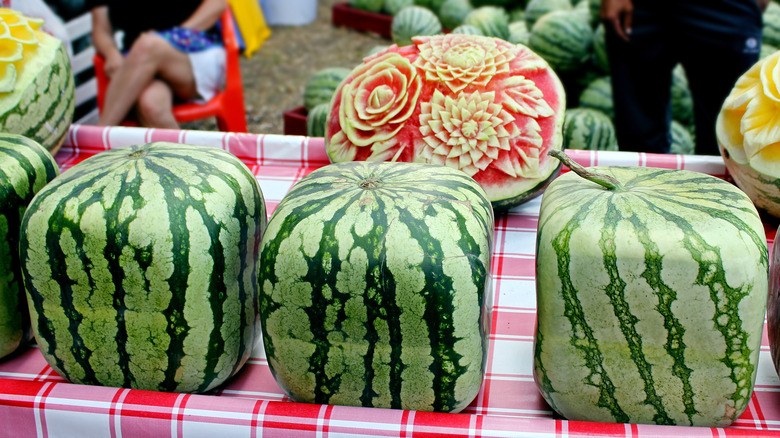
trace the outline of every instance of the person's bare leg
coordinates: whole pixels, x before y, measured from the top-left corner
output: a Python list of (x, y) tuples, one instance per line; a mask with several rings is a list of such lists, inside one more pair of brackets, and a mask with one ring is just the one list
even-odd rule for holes
[(169, 86), (162, 80), (155, 79), (141, 93), (136, 104), (136, 111), (138, 119), (142, 126), (157, 128), (174, 129), (178, 129), (179, 126), (173, 114), (173, 101), (174, 97), (173, 92)]
[(116, 125), (121, 122), (136, 103), (143, 90), (157, 77), (167, 82), (175, 95), (187, 99), (196, 96), (197, 92), (193, 71), (188, 56), (184, 53), (177, 50), (161, 37), (153, 33), (144, 33), (136, 40), (121, 67), (113, 76), (106, 91), (105, 104), (98, 123), (100, 125)]

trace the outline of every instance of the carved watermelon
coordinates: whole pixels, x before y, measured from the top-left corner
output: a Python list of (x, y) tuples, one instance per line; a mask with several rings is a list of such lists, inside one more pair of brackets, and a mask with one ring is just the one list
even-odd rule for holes
[(459, 169), (479, 182), (496, 209), (507, 209), (536, 196), (559, 171), (561, 163), (547, 155), (547, 151), (561, 149), (565, 94), (559, 79), (546, 62), (526, 47), (512, 44), (500, 39), (475, 35), (449, 34), (414, 38), (411, 46), (393, 46), (365, 60), (342, 83), (333, 98), (326, 134), (326, 151), (333, 162), (361, 160), (435, 163)]

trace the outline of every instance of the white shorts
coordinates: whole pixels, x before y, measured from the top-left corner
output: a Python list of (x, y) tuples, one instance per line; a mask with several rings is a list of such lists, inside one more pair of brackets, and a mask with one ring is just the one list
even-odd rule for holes
[(199, 95), (190, 101), (198, 103), (204, 103), (214, 97), (215, 94), (221, 90), (225, 83), (226, 57), (225, 47), (217, 46), (201, 51), (189, 53), (187, 54), (190, 60), (193, 70), (197, 90)]

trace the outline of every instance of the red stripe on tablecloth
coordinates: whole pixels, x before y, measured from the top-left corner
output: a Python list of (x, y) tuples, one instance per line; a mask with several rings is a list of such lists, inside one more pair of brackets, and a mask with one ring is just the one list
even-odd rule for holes
[(267, 405), (269, 401), (261, 400), (256, 401), (252, 412), (252, 416), (250, 424), (251, 426), (250, 438), (256, 438), (258, 428), (263, 428), (263, 420), (261, 416), (261, 412), (264, 412)]
[(36, 428), (40, 431), (39, 436), (48, 437), (48, 428), (46, 423), (45, 414), (46, 398), (54, 388), (56, 384), (54, 383), (46, 382), (35, 396), (35, 400), (33, 404), (36, 426)]
[(171, 435), (179, 438), (183, 438), (183, 426), (185, 414), (184, 414), (187, 402), (191, 395), (189, 394), (178, 394), (171, 413), (172, 427)]
[(121, 424), (121, 416), (122, 404), (129, 391), (128, 389), (119, 389), (115, 394), (111, 401), (111, 404), (109, 410), (109, 429), (111, 438), (122, 437)]

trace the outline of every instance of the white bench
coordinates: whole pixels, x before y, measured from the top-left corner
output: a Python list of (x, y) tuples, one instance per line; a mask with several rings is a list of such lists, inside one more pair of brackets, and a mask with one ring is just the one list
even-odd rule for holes
[(97, 97), (97, 89), (94, 71), (93, 58), (95, 51), (90, 39), (92, 21), (91, 14), (88, 12), (66, 23), (66, 27), (70, 40), (72, 51), (71, 65), (76, 81), (75, 99), (76, 103), (76, 109), (74, 117), (74, 123), (83, 124), (95, 124), (98, 120)]

